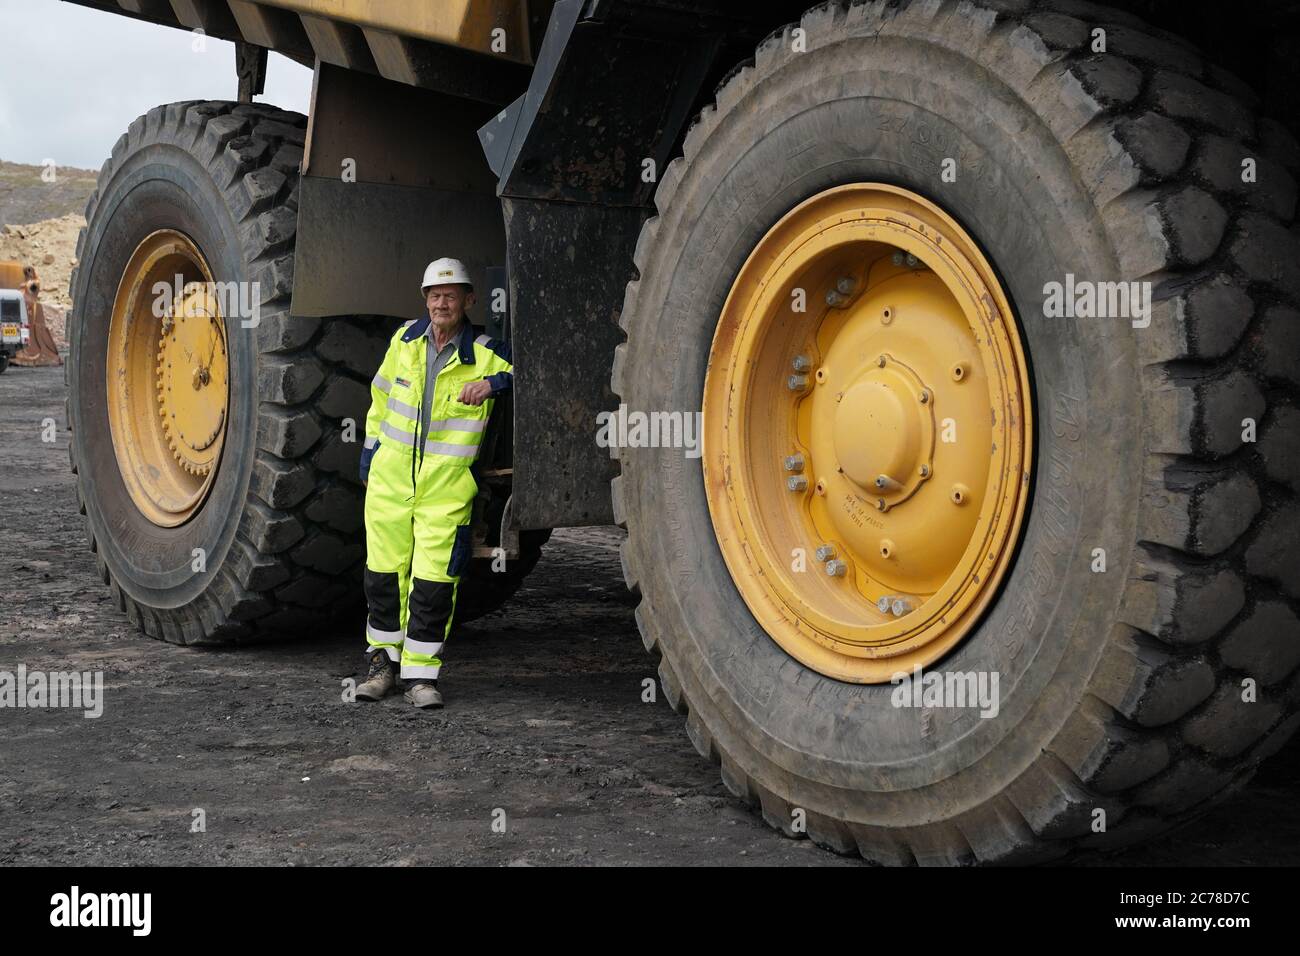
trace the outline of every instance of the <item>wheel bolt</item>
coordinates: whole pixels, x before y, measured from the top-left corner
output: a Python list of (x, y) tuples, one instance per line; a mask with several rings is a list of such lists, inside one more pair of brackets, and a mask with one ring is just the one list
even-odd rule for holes
[(891, 610), (894, 616), (900, 617), (910, 612), (912, 609), (910, 602), (903, 598), (895, 598), (891, 603)]
[(909, 252), (906, 254), (905, 259), (906, 265), (910, 268), (917, 268), (920, 264), (920, 260), (913, 254)]
[(805, 355), (799, 354), (794, 357), (792, 361), (792, 367), (795, 372), (803, 372), (811, 369), (811, 360)]
[(830, 544), (823, 544), (817, 548), (815, 554), (816, 558), (819, 562), (824, 563), (835, 557), (836, 552), (834, 546)]
[(808, 379), (807, 375), (795, 374), (789, 376), (787, 380), (787, 387), (793, 391), (802, 391), (808, 386)]
[(783, 461), (783, 466), (786, 471), (798, 473), (802, 471), (804, 467), (804, 458), (802, 454), (796, 453), (785, 457)]
[(896, 250), (892, 255), (892, 263), (896, 266), (902, 266), (904, 263), (904, 253), (900, 250)]
[(837, 292), (846, 296), (852, 293), (856, 285), (856, 280), (849, 276), (845, 276), (837, 280), (835, 287)]
[(846, 563), (841, 560), (831, 560), (825, 564), (827, 574), (834, 577), (843, 576), (847, 573), (848, 568)]
[(877, 602), (877, 608), (881, 613), (886, 614), (890, 613), (891, 603), (890, 597), (886, 596), (881, 596)]
[(877, 510), (884, 512), (887, 508), (887, 503), (882, 497), (877, 500)]
[(848, 297), (833, 289), (827, 291), (825, 298), (827, 305), (834, 307), (843, 307), (848, 301)]
[(788, 477), (786, 483), (789, 491), (794, 492), (801, 492), (806, 490), (808, 482), (806, 478), (800, 475)]

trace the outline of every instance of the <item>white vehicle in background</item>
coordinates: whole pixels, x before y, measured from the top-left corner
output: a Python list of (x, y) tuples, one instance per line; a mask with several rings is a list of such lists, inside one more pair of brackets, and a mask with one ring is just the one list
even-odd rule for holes
[(19, 290), (0, 289), (0, 374), (7, 369), (14, 354), (26, 348), (30, 337), (30, 325), (25, 302), (22, 294)]

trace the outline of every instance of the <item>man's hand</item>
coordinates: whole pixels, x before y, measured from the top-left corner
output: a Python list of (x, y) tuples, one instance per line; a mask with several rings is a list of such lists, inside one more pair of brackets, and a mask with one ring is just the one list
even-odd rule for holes
[(485, 380), (480, 380), (465, 384), (460, 393), (458, 399), (461, 403), (476, 406), (480, 405), (491, 395), (491, 384)]

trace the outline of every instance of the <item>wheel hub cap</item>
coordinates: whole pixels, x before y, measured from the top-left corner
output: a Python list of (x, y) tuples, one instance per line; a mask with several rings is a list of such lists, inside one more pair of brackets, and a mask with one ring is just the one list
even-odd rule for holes
[(224, 320), (214, 295), (212, 274), (196, 245), (180, 232), (162, 229), (145, 238), (130, 257), (119, 284), (110, 319), (106, 362), (107, 404), (114, 451), (125, 488), (141, 514), (160, 527), (175, 527), (190, 519), (204, 503), (217, 472), (228, 420), (229, 360)]
[(760, 241), (736, 279), (718, 322), (706, 377), (704, 403), (705, 492), (722, 553), (742, 596), (765, 630), (790, 654), (825, 675), (873, 683), (936, 660), (969, 633), (991, 601), (1011, 559), (1023, 519), (1033, 457), (1027, 366), (1009, 301), (974, 241), (942, 210), (913, 193), (891, 186), (864, 184), (828, 190), (793, 209)]
[(211, 471), (226, 418), (227, 364), (219, 310), (215, 300), (204, 285), (194, 284), (173, 302), (172, 315), (163, 321), (157, 359), (157, 395), (158, 413), (176, 462), (192, 476), (205, 476)]

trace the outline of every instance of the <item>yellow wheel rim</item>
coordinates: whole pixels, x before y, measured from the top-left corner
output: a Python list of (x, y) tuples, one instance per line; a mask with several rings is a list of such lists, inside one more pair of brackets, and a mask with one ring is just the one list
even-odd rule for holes
[(151, 234), (137, 247), (127, 265), (117, 291), (110, 320), (107, 357), (107, 406), (115, 456), (126, 488), (139, 511), (155, 525), (174, 528), (192, 517), (203, 504), (218, 468), (227, 423), (229, 394), (229, 362), (225, 327), (209, 267), (192, 240), (176, 231), (162, 230)]
[(1026, 506), (1032, 463), (1032, 426), (1027, 365), (1012, 310), (996, 276), (970, 236), (934, 204), (906, 190), (879, 183), (833, 188), (800, 204), (770, 230), (746, 261), (728, 296), (712, 343), (704, 393), (704, 477), (710, 514), (724, 559), (745, 602), (769, 635), (789, 654), (822, 674), (847, 681), (877, 683), (938, 659), (970, 632), (995, 594), (1013, 555)]

